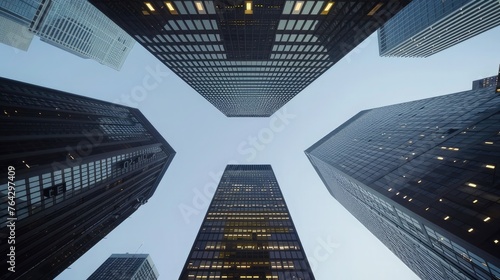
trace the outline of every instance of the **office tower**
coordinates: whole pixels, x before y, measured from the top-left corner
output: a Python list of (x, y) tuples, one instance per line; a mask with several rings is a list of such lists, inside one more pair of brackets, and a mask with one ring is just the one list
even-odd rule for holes
[[(151, 198), (175, 154), (173, 149), (137, 109), (11, 80), (0, 78), (0, 165), (5, 175), (0, 178), (1, 207), (0, 220), (0, 252), (15, 252), (14, 263), (8, 263), (9, 268), (15, 265), (14, 272), (5, 271), (0, 274), (0, 279), (52, 279), (76, 260)], [(11, 244), (9, 239), (14, 231), (15, 244)], [(15, 223), (15, 231), (11, 227), (11, 221)]]
[[(18, 23), (18, 28), (24, 27), (22, 37), (26, 37), (29, 32), (39, 36), (41, 40), (78, 56), (91, 59), (117, 70), (121, 68), (127, 56), (136, 41), (92, 5), (85, 0), (31, 0), (27, 1), (9, 0), (2, 0), (0, 4), (0, 16)], [(27, 42), (14, 40), (14, 43), (9, 43), (16, 34), (12, 31), (7, 35), (0, 36), (0, 41), (14, 47), (19, 44), (19, 49), (27, 50), (31, 39)], [(15, 27), (10, 27), (6, 30), (11, 30)], [(11, 22), (9, 26), (15, 24)]]
[(414, 0), (387, 22), (378, 30), (380, 56), (415, 57), (427, 57), (497, 26), (500, 24), (500, 2), (496, 0), (455, 0), (451, 1), (427, 0)]
[(489, 77), (478, 80), (473, 81), (472, 89), (479, 89), (481, 88), (494, 86), (496, 87), (498, 80), (498, 76), (491, 76), (493, 77)]
[(270, 165), (228, 165), (221, 179), (179, 279), (183, 280), (208, 279), (296, 279), (310, 280), (314, 278), (289, 212), (272, 169)]
[(148, 254), (113, 254), (86, 280), (114, 280), (118, 279), (129, 280), (158, 280), (159, 274), (151, 258)]
[(500, 97), (491, 86), (462, 92), (362, 111), (337, 128), (306, 150), (306, 154), (333, 197), (337, 200), (411, 269), (422, 279), (500, 279), (500, 174), (497, 170), (500, 165)]
[(52, 3), (39, 28), (37, 28), (36, 33), (42, 40), (84, 58), (90, 58), (95, 60), (114, 69), (119, 70), (122, 66), (135, 41), (129, 35), (93, 6), (85, 0), (70, 1), (64, 0), (51, 0)]
[(271, 115), (348, 53), (409, 2), (405, 0), (357, 1), (287, 1), (283, 0), (229, 1), (225, 0), (205, 1), (175, 1), (89, 0), (188, 84), (228, 117), (266, 117)]

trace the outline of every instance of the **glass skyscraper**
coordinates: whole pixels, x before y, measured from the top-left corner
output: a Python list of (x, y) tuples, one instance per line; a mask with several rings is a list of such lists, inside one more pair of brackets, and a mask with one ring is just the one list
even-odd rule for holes
[[(0, 166), (6, 175), (0, 178), (1, 209), (0, 216), (0, 252), (14, 251), (15, 272), (5, 271), (0, 274), (0, 279), (52, 279), (76, 260), (151, 198), (176, 153), (138, 109), (123, 106), (11, 80), (0, 78)], [(12, 235), (11, 220), (15, 225), (15, 244), (9, 242)]]
[(94, 4), (181, 78), (228, 117), (266, 117), (271, 115), (347, 54), (409, 2), (409, 0), (351, 1), (287, 1), (283, 0), (229, 1), (223, 0), (205, 1), (176, 1), (90, 0)]
[(333, 197), (337, 200), (411, 269), (422, 279), (436, 280), (447, 279), (500, 279), (500, 174), (497, 170), (500, 166), (500, 97), (493, 85), (473, 90), (362, 111), (306, 150), (306, 154)]
[(414, 0), (387, 22), (378, 30), (380, 54), (382, 56), (413, 57), (427, 57), (497, 26), (500, 25), (500, 2), (496, 0)]
[(116, 279), (125, 280), (158, 280), (159, 274), (151, 258), (148, 254), (113, 254), (86, 280), (118, 280)]
[[(0, 31), (0, 42), (26, 51), (34, 34), (38, 36), (45, 42), (84, 58), (92, 59), (116, 70), (120, 69), (134, 44), (135, 40), (92, 5), (85, 0), (27, 0), (23, 1), (15, 0), (1, 0), (0, 5), (0, 17), (5, 18), (0, 22), (2, 31)], [(18, 34), (19, 30), (23, 31), (22, 35)]]
[(273, 279), (295, 279), (310, 280), (315, 279), (310, 267), (271, 166), (267, 165), (228, 165), (223, 175), (200, 229), (179, 279), (185, 280), (206, 279), (260, 279), (264, 280)]

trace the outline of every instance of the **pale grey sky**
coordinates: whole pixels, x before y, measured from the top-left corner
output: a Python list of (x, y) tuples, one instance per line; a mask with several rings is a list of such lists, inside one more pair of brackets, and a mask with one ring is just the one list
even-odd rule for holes
[(419, 279), (330, 195), (305, 156), (303, 151), (361, 110), (471, 89), (472, 80), (495, 75), (500, 61), (498, 49), (500, 28), (496, 28), (426, 59), (379, 58), (377, 38), (374, 34), (282, 108), (280, 112), (269, 118), (227, 118), (138, 44), (135, 45), (121, 71), (116, 71), (91, 60), (85, 60), (35, 39), (27, 53), (0, 44), (0, 76), (139, 108), (177, 152), (176, 156), (152, 199), (60, 275), (57, 280), (72, 280), (85, 279), (106, 259), (113, 253), (150, 253), (162, 280), (172, 280), (178, 278), (223, 170), (228, 163), (256, 164), (261, 163), (272, 165), (304, 247), (317, 279), (379, 279), (384, 280)]

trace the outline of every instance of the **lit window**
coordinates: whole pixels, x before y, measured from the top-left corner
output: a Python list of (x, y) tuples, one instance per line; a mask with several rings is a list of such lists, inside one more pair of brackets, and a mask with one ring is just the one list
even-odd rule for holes
[(328, 14), (331, 9), (335, 3), (336, 2), (328, 2), (327, 4), (321, 13), (321, 15), (325, 15)]
[(151, 3), (149, 2), (145, 2), (146, 7), (152, 12), (156, 11), (155, 10), (155, 9)]
[(297, 1), (293, 9), (292, 14), (299, 14), (303, 6), (304, 2), (305, 1)]
[(373, 16), (383, 5), (383, 3), (380, 3), (376, 5), (373, 9), (369, 11), (367, 15), (369, 16)]
[(251, 1), (246, 1), (245, 4), (245, 12), (243, 13), (248, 14), (253, 14), (253, 10), (251, 9), (253, 9), (252, 5), (253, 7), (253, 2)]

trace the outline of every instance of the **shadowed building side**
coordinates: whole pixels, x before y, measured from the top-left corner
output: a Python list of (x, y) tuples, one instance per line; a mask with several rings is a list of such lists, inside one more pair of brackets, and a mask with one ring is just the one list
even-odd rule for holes
[(148, 254), (130, 254), (113, 254), (86, 280), (114, 280), (118, 279), (123, 280), (158, 280), (159, 274), (151, 258)]
[(489, 86), (457, 93), (362, 111), (309, 148), (305, 152), (317, 172), (332, 195), (368, 229), (422, 279), (500, 279), (500, 174), (497, 170), (500, 165), (500, 98), (493, 83)]
[[(7, 226), (7, 218), (15, 218), (15, 273), (3, 273), (0, 279), (52, 279), (76, 260), (151, 198), (176, 152), (137, 109), (11, 80), (0, 78), (0, 165), (7, 170), (8, 165), (15, 169), (15, 176), (0, 178), (0, 191), (2, 195), (0, 219), (0, 251), (7, 252), (11, 245), (6, 243), (10, 230)], [(8, 190), (15, 186), (14, 212), (7, 211), (10, 202)]]
[(186, 280), (193, 280), (202, 278), (211, 279), (292, 279), (315, 280), (289, 212), (272, 169), (271, 165), (228, 165), (224, 173), (202, 224), (179, 279)]

